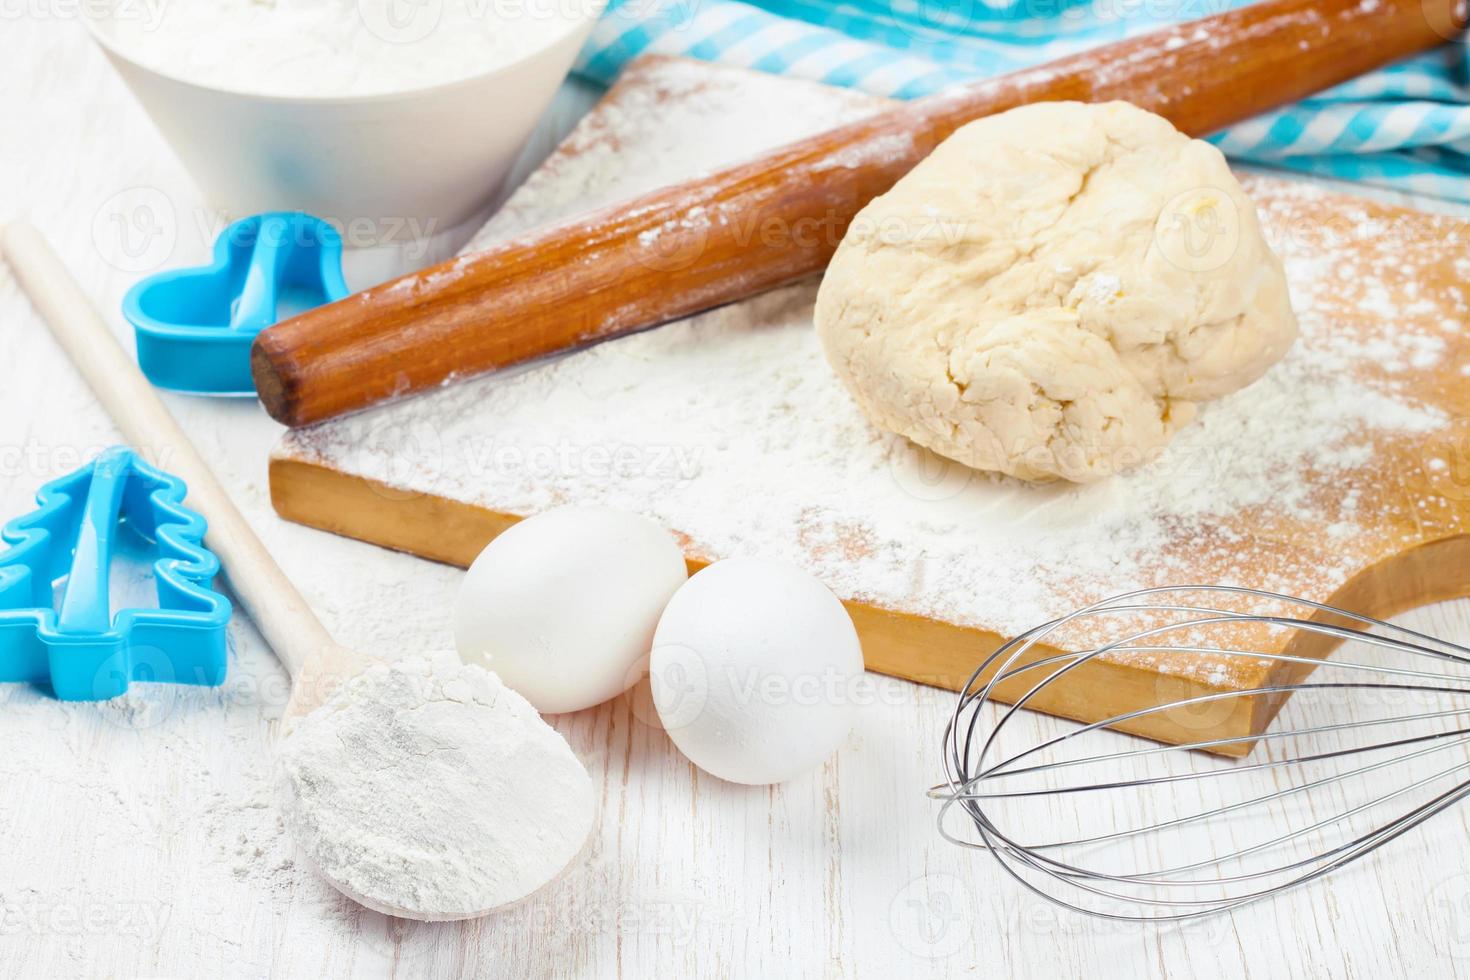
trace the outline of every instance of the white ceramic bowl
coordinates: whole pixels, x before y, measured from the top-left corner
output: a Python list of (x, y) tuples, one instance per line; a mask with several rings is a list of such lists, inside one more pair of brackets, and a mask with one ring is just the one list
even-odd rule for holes
[(482, 74), (430, 87), (378, 95), (348, 96), (279, 96), (228, 90), (177, 77), (138, 61), (119, 43), (107, 11), (87, 18), (91, 33), (197, 182), (210, 204), (234, 218), (271, 210), (303, 210), (349, 230), (348, 244), (370, 244), (349, 233), (353, 222), (380, 235), (402, 236), (404, 230), (424, 235), (449, 229), (481, 211), (495, 194), (571, 66), (600, 11), (601, 2), (569, 3), (563, 21), (540, 48)]

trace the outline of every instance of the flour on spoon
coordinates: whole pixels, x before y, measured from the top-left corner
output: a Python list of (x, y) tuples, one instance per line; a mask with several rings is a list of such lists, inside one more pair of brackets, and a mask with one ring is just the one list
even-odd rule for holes
[(276, 792), (286, 827), (325, 876), (351, 898), (387, 915), (406, 910), (416, 918), (447, 920), (472, 917), (514, 903), (551, 881), (577, 856), (589, 836), (595, 812), (591, 779), (562, 737), (547, 725), (525, 699), (480, 667), (463, 665), (451, 654), (371, 667), (297, 724), (280, 746)]

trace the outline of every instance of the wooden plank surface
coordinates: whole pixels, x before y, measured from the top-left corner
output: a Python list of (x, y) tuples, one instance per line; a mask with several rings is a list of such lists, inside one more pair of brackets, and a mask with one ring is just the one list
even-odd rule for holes
[[(271, 740), (286, 679), (247, 622), (232, 625), (231, 682), (221, 691), (144, 690), (121, 705), (60, 705), (22, 687), (0, 687), (0, 976), (22, 978), (309, 978), (762, 976), (817, 977), (1470, 976), (1470, 824), (1461, 808), (1346, 873), (1290, 897), (1189, 928), (1143, 928), (1070, 918), (1017, 889), (982, 855), (960, 854), (937, 838), (923, 790), (938, 774), (937, 741), (952, 698), (932, 689), (875, 676), (853, 739), (816, 774), (768, 791), (729, 786), (700, 775), (622, 703), (555, 720), (601, 786), (599, 830), (586, 866), (554, 892), (509, 915), (465, 925), (405, 926), (362, 911), (318, 884), (279, 834), (267, 797)], [(217, 219), (60, 4), (7, 21), (0, 35), (0, 90), (7, 130), (0, 168), (6, 208), (41, 224), (124, 337), (116, 304), (138, 274), (203, 258)], [(170, 403), (283, 564), (342, 641), (385, 656), (446, 644), (457, 570), (289, 524), (272, 515), (263, 460), (281, 432), (252, 404), (169, 397)], [(26, 512), (36, 487), (115, 435), (4, 271), (0, 270), (0, 391), (0, 512)], [(1419, 610), (1401, 621), (1450, 638), (1470, 639), (1470, 601)], [(553, 144), (587, 106), (586, 96), (570, 91), (546, 125)], [(424, 261), (416, 251), (396, 268)]]
[[(273, 455), (270, 478), (276, 510), (291, 520), (462, 566), (511, 520), (557, 503), (601, 504), (643, 510), (682, 534), (693, 565), (735, 554), (782, 555), (811, 569), (849, 604), (870, 669), (954, 690), (964, 684), (982, 655), (1025, 628), (1128, 589), (1196, 583), (1242, 583), (1383, 616), (1470, 590), (1470, 493), (1465, 495), (1456, 423), (1470, 408), (1461, 368), (1470, 358), (1470, 293), (1462, 278), (1470, 223), (1249, 176), (1269, 236), (1286, 259), (1305, 334), (1288, 359), (1260, 384), (1204, 411), (1157, 460), (1119, 479), (1080, 489), (989, 480), (875, 430), (856, 414), (811, 336), (811, 286), (796, 287), (504, 377), (485, 378), (288, 434)], [(677, 59), (652, 59), (637, 64), (475, 239), (467, 252), (779, 144), (808, 128), (862, 115), (881, 103), (834, 89)], [(1250, 690), (1278, 682), (1268, 661), (1153, 653), (1104, 655), (1031, 702), (1037, 708), (1092, 722), (1150, 706), (1162, 678), (1195, 694)], [(1175, 741), (1257, 735), (1273, 717), (1270, 705), (1242, 701), (1207, 734), (1146, 715), (1129, 729)], [(1318, 655), (1326, 648), (1263, 630), (1259, 650)], [(1272, 456), (1263, 437), (1274, 428), (1308, 433)], [(635, 462), (633, 469), (592, 465), (615, 454)], [(1019, 697), (1032, 683), (1022, 676), (1005, 693)], [(1066, 637), (1078, 643), (1120, 638), (1121, 634)]]

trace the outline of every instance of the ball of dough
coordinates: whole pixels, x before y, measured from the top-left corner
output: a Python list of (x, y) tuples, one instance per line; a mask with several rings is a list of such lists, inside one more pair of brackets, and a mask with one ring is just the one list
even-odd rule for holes
[(971, 467), (1032, 479), (1096, 480), (1145, 461), (1193, 417), (1197, 403), (1227, 395), (1255, 381), (1288, 350), (1297, 333), (1282, 266), (1263, 239), (1255, 211), (1216, 147), (1181, 135), (1167, 120), (1126, 103), (1045, 103), (1020, 108), (966, 125), (856, 218), (824, 276), (815, 321), (830, 363), (873, 423)]
[(640, 663), (649, 653), (655, 628), (667, 602), (688, 577), (684, 556), (671, 534), (657, 523), (637, 514), (603, 508), (561, 507), (522, 520), (494, 539), (474, 561), (461, 586), (454, 614), (454, 633), (461, 658), (489, 669), (543, 713), (578, 711), (614, 698), (641, 677)]
[(843, 605), (822, 583), (798, 567), (776, 560), (746, 558), (720, 561), (697, 573), (673, 597), (658, 624), (649, 670), (654, 705), (665, 728), (679, 749), (700, 768), (730, 782), (759, 785), (782, 782), (814, 768), (837, 749), (850, 730), (864, 664), (857, 634)]

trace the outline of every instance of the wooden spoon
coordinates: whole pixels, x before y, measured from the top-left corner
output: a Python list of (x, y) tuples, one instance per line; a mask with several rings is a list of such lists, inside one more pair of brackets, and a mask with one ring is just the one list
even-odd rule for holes
[(231, 591), (294, 679), (286, 718), (298, 718), (322, 703), (343, 679), (353, 676), (376, 661), (336, 644), (304, 599), (279, 567), (132, 359), (128, 356), (59, 258), (34, 228), (17, 223), (0, 231), (0, 248), (57, 339), (129, 443), (188, 484), (188, 505), (203, 515), (208, 523), (206, 543), (220, 560)]
[[(284, 730), (326, 701), (343, 683), (379, 661), (337, 644), (267, 551), (198, 452), (92, 306), (72, 276), (34, 228), (16, 224), (0, 231), (0, 247), (31, 299), (127, 440), (146, 456), (157, 460), (188, 484), (187, 505), (203, 514), (209, 524), (205, 540), (220, 560), (231, 591), (292, 676), (291, 696), (283, 720)], [(457, 911), (451, 916), (433, 909), (394, 906), (360, 897), (346, 884), (327, 876), (334, 886), (354, 900), (386, 914), (424, 920), (477, 917), (500, 907)], [(459, 747), (468, 753), (479, 751), (476, 744)]]

